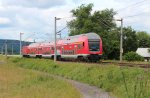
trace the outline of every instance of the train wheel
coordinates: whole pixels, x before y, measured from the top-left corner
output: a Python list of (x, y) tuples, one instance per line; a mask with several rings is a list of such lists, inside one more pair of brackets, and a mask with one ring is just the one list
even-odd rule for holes
[(84, 57), (83, 56), (80, 56), (76, 59), (80, 62), (81, 61), (84, 61)]
[(57, 56), (57, 60), (60, 61), (61, 61), (61, 56)]

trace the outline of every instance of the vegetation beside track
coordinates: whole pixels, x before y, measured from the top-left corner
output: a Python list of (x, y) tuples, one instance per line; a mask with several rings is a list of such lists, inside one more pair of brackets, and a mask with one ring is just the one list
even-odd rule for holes
[(8, 61), (7, 63), (6, 60), (6, 59), (2, 57), (0, 57), (0, 98), (81, 98), (81, 96), (79, 92), (70, 84), (66, 82), (63, 80), (59, 80), (49, 76), (43, 73), (32, 70), (24, 69), (17, 66), (14, 66), (14, 64)]
[(10, 61), (17, 65), (18, 66), (25, 68), (38, 70), (40, 71), (47, 72), (51, 74), (62, 76), (67, 78), (83, 82), (99, 87), (105, 90), (106, 91), (110, 92), (118, 98), (150, 98), (150, 71), (149, 69), (145, 69), (132, 67), (121, 67), (113, 65), (104, 65), (80, 63), (76, 63), (72, 62), (71, 63), (63, 62), (59, 62), (55, 63), (51, 60), (47, 59), (39, 59), (29, 58), (31, 59), (25, 58), (8, 58), (9, 63)]

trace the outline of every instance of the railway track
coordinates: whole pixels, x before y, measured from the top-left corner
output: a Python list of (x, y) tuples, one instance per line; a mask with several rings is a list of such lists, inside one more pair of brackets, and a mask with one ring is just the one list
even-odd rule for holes
[(135, 67), (148, 68), (150, 68), (150, 64), (144, 64), (140, 63), (142, 64), (132, 63), (122, 62), (124, 63), (116, 62), (100, 62), (103, 64), (113, 64), (121, 66)]
[[(95, 63), (87, 62), (76, 62), (78, 63), (89, 64), (93, 64), (100, 65), (98, 64), (107, 65), (111, 65), (112, 64), (117, 65), (123, 67), (127, 66), (128, 67), (135, 67), (146, 68), (150, 68), (150, 64), (144, 64), (140, 63), (142, 64), (133, 63), (129, 63), (123, 62), (124, 63), (116, 62), (105, 62), (107, 61), (103, 62), (104, 61)], [(71, 63), (76, 61), (60, 61), (58, 62), (62, 62)]]
[(114, 64), (119, 66), (123, 66), (134, 67), (146, 68), (150, 68), (150, 64), (144, 64), (140, 63), (142, 64), (132, 63), (128, 63), (122, 62), (124, 63), (116, 62), (101, 62), (101, 64)]
[(119, 66), (123, 66), (136, 67), (146, 68), (150, 68), (150, 64), (139, 64), (127, 63), (119, 63)]

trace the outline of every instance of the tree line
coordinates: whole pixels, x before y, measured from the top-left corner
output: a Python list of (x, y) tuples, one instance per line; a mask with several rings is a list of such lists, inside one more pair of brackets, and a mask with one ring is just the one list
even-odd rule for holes
[[(103, 42), (103, 58), (106, 59), (119, 59), (120, 45), (120, 26), (119, 28), (114, 20), (114, 16), (117, 14), (113, 9), (107, 9), (95, 11), (92, 10), (93, 6), (93, 4), (91, 4), (85, 5), (83, 4), (77, 8), (72, 10), (71, 12), (73, 16), (76, 18), (67, 23), (68, 26), (70, 31), (70, 35), (74, 35), (86, 33), (90, 32), (94, 32), (98, 34), (102, 38)], [(126, 27), (123, 27), (123, 50), (124, 54), (131, 51), (136, 51), (138, 47), (144, 47), (142, 48), (150, 47), (150, 36), (147, 32), (143, 31), (137, 31), (135, 30), (130, 26)]]

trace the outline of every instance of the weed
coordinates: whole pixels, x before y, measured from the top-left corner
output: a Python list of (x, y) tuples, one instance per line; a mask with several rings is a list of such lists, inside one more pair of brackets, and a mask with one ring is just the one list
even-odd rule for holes
[[(111, 92), (111, 93), (119, 98), (150, 98), (150, 89), (149, 91), (150, 85), (150, 71), (140, 68), (121, 67), (121, 68), (115, 65), (96, 65), (92, 64), (72, 63), (58, 63), (60, 62), (55, 63), (51, 60), (47, 59), (36, 59), (30, 58), (32, 59), (23, 58), (18, 60), (15, 64), (18, 66), (26, 68), (38, 70), (65, 77), (71, 79), (79, 81), (102, 88), (103, 89), (106, 91)], [(18, 59), (16, 58), (10, 58), (9, 61), (12, 61), (12, 59)]]

